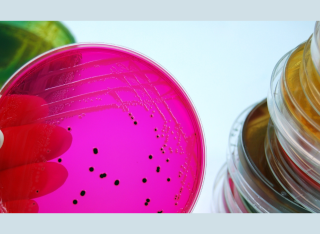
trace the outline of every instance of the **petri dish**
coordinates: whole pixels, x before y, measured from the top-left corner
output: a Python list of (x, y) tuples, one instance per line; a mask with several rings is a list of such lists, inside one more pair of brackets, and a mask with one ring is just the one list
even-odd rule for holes
[(0, 60), (0, 86), (2, 86), (9, 77), (24, 64), (38, 55), (51, 49), (76, 42), (73, 36), (70, 32), (62, 23), (55, 21), (0, 21), (0, 49), (1, 53)]
[(306, 78), (308, 79), (302, 79), (301, 77), (301, 82), (305, 92), (306, 96), (308, 96), (310, 101), (315, 108), (318, 113), (320, 113), (319, 110), (319, 93), (318, 93), (320, 88), (319, 85), (320, 80), (319, 76), (320, 72), (320, 36), (320, 23), (318, 20), (315, 25), (314, 32), (311, 39), (310, 40), (310, 48), (306, 52), (304, 56), (304, 72), (307, 76), (304, 76), (304, 78), (308, 77)]
[[(319, 129), (320, 131), (320, 122), (318, 117), (319, 115), (310, 103), (307, 95), (306, 97), (302, 84), (307, 82), (306, 73), (304, 66), (305, 62), (306, 64), (305, 57), (306, 53), (310, 55), (310, 39), (305, 43), (301, 44), (298, 48), (293, 51), (289, 57), (285, 67), (285, 72), (281, 81), (281, 89), (284, 99), (286, 105), (293, 118), (297, 123), (303, 131), (304, 135), (311, 139), (308, 141), (315, 142), (313, 143), (319, 142), (320, 138)], [(311, 70), (313, 68), (308, 68)], [(309, 64), (310, 66), (310, 59)]]
[[(279, 210), (288, 210), (291, 212), (301, 212), (303, 211), (300, 206), (295, 200), (286, 193), (273, 175), (268, 165), (265, 153), (265, 139), (270, 116), (269, 114), (266, 100), (263, 100), (251, 111), (243, 125), (242, 136), (242, 144), (244, 151), (245, 160), (247, 163), (249, 170), (253, 172), (251, 177), (263, 192), (266, 200), (270, 200), (270, 204), (279, 207)], [(246, 163), (242, 164), (246, 166)]]
[(281, 185), (286, 191), (289, 194), (310, 212), (320, 212), (320, 205), (319, 201), (320, 195), (318, 188), (313, 186), (315, 184), (310, 184), (310, 181), (305, 179), (305, 177), (299, 176), (291, 166), (285, 159), (287, 157), (282, 154), (283, 150), (279, 149), (280, 144), (277, 141), (276, 135), (275, 133), (276, 129), (271, 120), (268, 126), (268, 133), (266, 139), (266, 151), (268, 162), (273, 173)]
[(224, 164), (219, 171), (215, 180), (212, 193), (211, 210), (212, 213), (230, 213), (225, 197), (224, 190), (224, 181), (226, 176), (227, 170), (227, 166), (228, 165)]
[[(232, 180), (241, 196), (246, 198), (246, 201), (258, 212), (267, 213), (272, 211), (269, 205), (260, 195), (261, 191), (257, 185), (253, 182), (252, 175), (246, 164), (246, 161), (243, 155), (244, 153), (239, 144), (239, 138), (241, 141), (242, 130), (243, 124), (246, 118), (251, 111), (255, 107), (253, 105), (242, 112), (236, 120), (233, 125), (229, 137), (229, 145), (227, 153), (227, 159), (228, 171)], [(242, 164), (245, 163), (245, 165)]]
[(319, 75), (320, 73), (320, 23), (318, 20), (315, 25), (313, 36), (311, 44), (311, 55), (313, 63)]
[(243, 204), (246, 208), (249, 213), (258, 213), (258, 211), (251, 206), (249, 202), (248, 203), (244, 197), (240, 195), (240, 198)]
[(268, 124), (269, 116), (266, 102), (265, 100), (260, 103), (244, 111), (236, 121), (230, 135), (228, 162), (228, 167), (230, 175), (240, 194), (243, 198), (244, 203), (248, 203), (250, 207), (248, 210), (265, 213), (300, 212), (306, 212), (306, 210), (302, 207), (283, 190), (277, 181), (273, 176), (265, 157), (265, 150), (264, 148), (265, 136)]
[[(291, 169), (292, 169), (294, 173), (292, 174), (294, 177), (301, 178), (306, 181), (306, 183), (310, 184), (311, 186), (319, 191), (320, 191), (320, 184), (315, 181), (311, 178), (305, 173), (293, 162), (284, 149), (284, 148), (289, 149), (290, 149), (290, 153), (295, 153), (294, 149), (291, 147), (285, 139), (282, 139), (282, 141), (285, 145), (285, 147), (282, 147), (278, 139), (276, 139), (277, 148), (281, 151), (281, 154), (283, 158)], [(280, 133), (277, 135), (277, 137), (281, 135)]]
[(227, 169), (227, 165), (225, 163), (218, 173), (213, 189), (213, 197), (211, 205), (211, 212), (216, 213), (257, 213), (257, 211), (241, 196), (232, 180), (229, 173)]
[[(301, 61), (300, 72), (300, 80), (303, 91), (308, 100), (308, 101), (312, 107), (312, 108), (319, 116), (320, 112), (320, 97), (319, 93), (320, 89), (320, 78), (319, 73), (312, 58), (311, 52), (311, 47), (312, 41), (316, 39), (312, 35), (307, 42), (306, 42), (303, 54), (303, 57)], [(319, 127), (319, 122), (317, 118), (313, 119), (317, 124)], [(314, 49), (313, 53), (317, 52)], [(319, 57), (319, 55), (316, 56)]]
[[(102, 44), (74, 44), (55, 49), (40, 55), (25, 65), (12, 76), (0, 91), (0, 128), (4, 135), (4, 144), (0, 151), (0, 182), (5, 185), (1, 191), (6, 190), (6, 196), (2, 196), (3, 203), (21, 200), (26, 206), (33, 205), (29, 212), (60, 213), (185, 213), (193, 210), (200, 192), (204, 177), (205, 165), (205, 149), (204, 136), (199, 118), (189, 97), (173, 76), (152, 60), (134, 51), (117, 46)], [(37, 152), (36, 156), (20, 156), (18, 163), (11, 155), (18, 154), (7, 139), (20, 143), (22, 150)], [(17, 180), (6, 180), (13, 175)], [(33, 140), (30, 134), (39, 136)], [(13, 186), (20, 189), (18, 195)], [(24, 176), (24, 171), (29, 172), (28, 176)]]
[(219, 209), (221, 212), (219, 213), (231, 213), (230, 208), (226, 200), (225, 190), (222, 190), (221, 197), (222, 203), (223, 205), (224, 206)]
[(249, 213), (249, 209), (244, 202), (243, 203), (242, 197), (237, 190), (231, 178), (229, 173), (227, 173), (227, 175), (225, 178), (224, 187), (224, 191), (229, 209), (231, 212), (232, 213)]
[(320, 40), (320, 25), (318, 21), (313, 34), (307, 41), (284, 55), (276, 65), (272, 73), (270, 87), (267, 99), (245, 110), (237, 119), (233, 125), (229, 138), (229, 145), (227, 155), (228, 172), (224, 180), (223, 190), (227, 207), (231, 213), (251, 212), (274, 213), (278, 212), (285, 213), (298, 213), (319, 212), (320, 186), (320, 158), (319, 154), (320, 146), (320, 124), (319, 120), (320, 106), (320, 78), (319, 74)]
[[(290, 158), (300, 169), (314, 180), (318, 182), (320, 181), (319, 165), (319, 158), (318, 154), (320, 145), (316, 137), (307, 129), (310, 124), (302, 114), (307, 112), (301, 111), (301, 108), (294, 108), (298, 106), (290, 104), (290, 98), (285, 96), (287, 96), (286, 89), (283, 85), (284, 74), (286, 66), (291, 54), (298, 51), (299, 45), (297, 48), (289, 52), (282, 57), (276, 65), (272, 74), (269, 92), (268, 93), (268, 109), (272, 120), (277, 129), (277, 133), (282, 133), (278, 137), (280, 143), (284, 148)], [(286, 147), (286, 143), (281, 141), (283, 138), (287, 140), (294, 152), (287, 148)], [(290, 110), (289, 105), (291, 105), (292, 110), (299, 110), (293, 114)], [(300, 97), (304, 95), (304, 94), (300, 88)], [(305, 96), (304, 99), (306, 101)]]

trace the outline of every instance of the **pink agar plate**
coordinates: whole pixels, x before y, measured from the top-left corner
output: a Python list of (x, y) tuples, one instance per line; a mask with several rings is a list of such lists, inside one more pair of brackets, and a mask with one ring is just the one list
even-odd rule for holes
[(0, 92), (0, 126), (4, 139), (0, 152), (0, 211), (5, 212), (74, 213), (162, 213), (191, 212), (199, 195), (204, 177), (205, 163), (205, 144), (200, 122), (192, 103), (183, 89), (168, 72), (145, 56), (124, 48), (102, 44), (74, 44), (55, 49), (39, 56), (17, 71), (4, 86)]

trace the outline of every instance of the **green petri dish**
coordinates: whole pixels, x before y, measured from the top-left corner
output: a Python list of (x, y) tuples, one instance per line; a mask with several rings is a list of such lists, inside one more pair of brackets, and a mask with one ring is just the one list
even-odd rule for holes
[(56, 21), (0, 21), (0, 87), (4, 84), (9, 77), (23, 65), (27, 62), (40, 54), (57, 47), (73, 43), (75, 43), (75, 39), (68, 29), (60, 22)]
[(253, 205), (252, 207), (248, 201), (247, 203), (247, 200), (241, 195), (240, 194), (240, 198), (242, 202), (246, 209), (247, 209), (248, 213), (260, 213), (256, 211), (253, 207)]

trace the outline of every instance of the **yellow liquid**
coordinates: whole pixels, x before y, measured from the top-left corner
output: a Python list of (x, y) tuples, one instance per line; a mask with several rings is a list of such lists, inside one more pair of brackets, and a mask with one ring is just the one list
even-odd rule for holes
[[(303, 58), (304, 50), (310, 54), (310, 46), (307, 42), (301, 45), (293, 52), (288, 60), (285, 70), (285, 76), (282, 77), (281, 82), (281, 89), (285, 104), (287, 108), (291, 114), (296, 123), (308, 134), (315, 142), (310, 143), (320, 142), (320, 117), (313, 107), (310, 103), (305, 94), (303, 88), (301, 84), (301, 74), (305, 76), (305, 70), (303, 64)], [(315, 74), (313, 72), (314, 67), (312, 68), (309, 63), (307, 67), (309, 75)], [(314, 75), (313, 79), (318, 79)], [(299, 133), (304, 134), (303, 131)], [(304, 80), (307, 78), (304, 76)]]

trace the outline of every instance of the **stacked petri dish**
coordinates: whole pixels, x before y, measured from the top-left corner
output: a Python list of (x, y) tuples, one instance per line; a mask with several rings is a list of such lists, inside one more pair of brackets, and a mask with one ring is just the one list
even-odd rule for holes
[(226, 164), (220, 171), (215, 182), (213, 193), (212, 211), (224, 213), (299, 213), (320, 212), (320, 68), (320, 23), (317, 22), (312, 36), (306, 41), (284, 55), (276, 65), (272, 74), (269, 91), (267, 98), (243, 111), (233, 124), (229, 139)]

